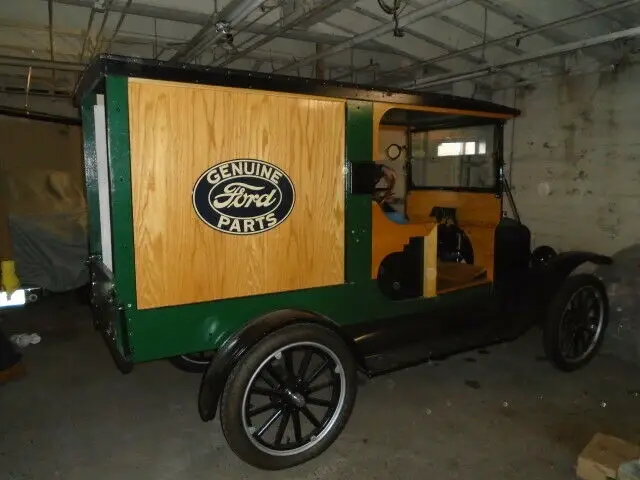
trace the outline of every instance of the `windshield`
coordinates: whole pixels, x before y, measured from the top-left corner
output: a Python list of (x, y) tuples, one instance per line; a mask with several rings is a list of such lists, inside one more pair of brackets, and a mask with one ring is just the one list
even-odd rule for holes
[(421, 188), (455, 188), (490, 189), (496, 187), (495, 139), (496, 125), (483, 125), (478, 126), (416, 132), (411, 133), (411, 182), (414, 187)]

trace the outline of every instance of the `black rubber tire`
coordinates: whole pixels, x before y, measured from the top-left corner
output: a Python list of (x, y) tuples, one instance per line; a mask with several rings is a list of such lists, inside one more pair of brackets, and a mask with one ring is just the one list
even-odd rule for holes
[(181, 370), (186, 372), (193, 373), (203, 373), (206, 369), (212, 357), (211, 357), (205, 362), (191, 360), (189, 355), (182, 355), (168, 358), (168, 360), (172, 365)]
[[(351, 351), (339, 335), (327, 328), (318, 325), (301, 323), (285, 327), (267, 336), (252, 348), (247, 353), (233, 369), (226, 382), (220, 405), (220, 420), (223, 432), (231, 449), (239, 458), (255, 467), (266, 470), (281, 470), (309, 461), (324, 452), (340, 435), (352, 412), (357, 392), (357, 368)], [(313, 341), (326, 347), (333, 351), (340, 361), (344, 370), (346, 383), (346, 395), (339, 415), (332, 428), (321, 441), (301, 453), (284, 456), (269, 455), (256, 447), (246, 435), (242, 422), (243, 395), (254, 372), (266, 358), (281, 348), (300, 341)]]
[[(592, 274), (577, 274), (569, 277), (563, 282), (551, 301), (547, 313), (547, 317), (543, 326), (543, 343), (546, 356), (555, 368), (561, 371), (568, 372), (574, 371), (585, 366), (598, 354), (604, 340), (609, 318), (609, 303), (605, 286), (599, 278)], [(575, 291), (585, 286), (591, 286), (599, 290), (604, 303), (604, 316), (601, 330), (594, 347), (586, 357), (578, 361), (568, 361), (561, 353), (559, 344), (560, 324), (566, 305)]]

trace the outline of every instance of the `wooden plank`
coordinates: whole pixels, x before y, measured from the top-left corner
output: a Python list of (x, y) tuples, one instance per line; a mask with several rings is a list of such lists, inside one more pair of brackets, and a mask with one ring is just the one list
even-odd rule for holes
[(430, 190), (415, 190), (409, 192), (407, 198), (407, 216), (413, 222), (433, 220), (429, 215), (434, 206), (457, 208), (457, 220), (460, 227), (470, 239), (474, 254), (474, 264), (487, 268), (487, 278), (492, 280), (494, 273), (494, 252), (495, 230), (501, 218), (501, 200), (493, 194), (487, 193), (461, 192)]
[(413, 190), (408, 193), (406, 205), (408, 218), (412, 221), (424, 221), (430, 219), (429, 214), (434, 206), (457, 208), (457, 221), (462, 225), (469, 225), (489, 227), (494, 227), (499, 223), (501, 216), (501, 199), (492, 193), (460, 192), (440, 190)]
[[(129, 79), (129, 103), (137, 306), (142, 309), (340, 284), (344, 282), (344, 102), (207, 86), (198, 86)], [(259, 159), (276, 165), (290, 177), (296, 189), (296, 202), (290, 216), (273, 230), (251, 235), (233, 235), (215, 230), (199, 219), (192, 205), (192, 190), (197, 179), (211, 166), (237, 158)]]
[(458, 109), (454, 109), (450, 108), (418, 105), (409, 105), (379, 102), (378, 102), (374, 104), (374, 125), (378, 125), (385, 113), (392, 109), (408, 110), (447, 114), (452, 115), (463, 115), (484, 118), (503, 119), (507, 120), (513, 118), (513, 115), (507, 114), (496, 113)]
[(438, 262), (437, 253), (437, 230), (434, 226), (424, 240), (423, 265), (423, 297), (433, 297), (437, 295), (437, 266)]
[(435, 222), (427, 223), (422, 223), (400, 224), (389, 219), (382, 210), (379, 204), (374, 201), (372, 204), (372, 265), (371, 276), (373, 279), (377, 278), (379, 268), (381, 263), (386, 256), (394, 252), (402, 251), (404, 246), (408, 244), (411, 237), (421, 237), (426, 236), (435, 225)]
[(494, 275), (494, 258), (495, 226), (480, 227), (463, 225), (461, 227), (471, 242), (474, 254), (474, 264), (485, 267), (487, 271), (487, 278), (492, 280)]

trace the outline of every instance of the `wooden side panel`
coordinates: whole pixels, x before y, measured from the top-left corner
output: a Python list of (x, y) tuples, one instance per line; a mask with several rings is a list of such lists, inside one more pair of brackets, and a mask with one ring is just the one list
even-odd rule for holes
[(384, 258), (391, 253), (395, 252), (402, 251), (404, 246), (408, 244), (411, 237), (422, 237), (427, 235), (435, 226), (435, 222), (424, 223), (399, 224), (388, 219), (380, 207), (376, 202), (372, 202), (372, 269), (371, 274), (372, 278), (376, 278), (378, 273), (379, 266)]
[(438, 267), (437, 246), (437, 235), (438, 229), (434, 227), (425, 238), (423, 246), (424, 250), (423, 255), (423, 297), (433, 297), (437, 295), (437, 271)]
[(495, 227), (499, 223), (501, 216), (501, 200), (492, 193), (460, 192), (440, 190), (413, 190), (408, 193), (406, 206), (408, 218), (412, 221), (424, 221), (430, 218), (429, 214), (434, 206), (457, 208), (457, 219), (460, 224)]
[(495, 227), (482, 227), (466, 226), (462, 225), (461, 227), (469, 238), (473, 247), (474, 255), (474, 264), (487, 268), (487, 279), (493, 279), (494, 271), (494, 251)]
[(406, 206), (408, 218), (413, 222), (426, 221), (430, 218), (429, 214), (434, 206), (457, 208), (457, 219), (459, 224), (471, 241), (474, 253), (474, 263), (487, 268), (487, 275), (489, 279), (493, 279), (494, 263), (494, 243), (495, 229), (501, 219), (501, 201), (494, 194), (488, 193), (462, 192), (433, 190), (415, 190), (408, 193)]
[[(243, 90), (144, 80), (129, 80), (130, 131), (137, 307), (142, 309), (340, 284), (344, 282), (344, 101)], [(199, 176), (213, 165), (237, 158), (259, 159), (279, 166), (291, 179), (296, 189), (296, 201), (290, 216), (274, 229), (251, 235), (233, 235), (212, 229), (199, 219), (192, 205), (192, 189)]]

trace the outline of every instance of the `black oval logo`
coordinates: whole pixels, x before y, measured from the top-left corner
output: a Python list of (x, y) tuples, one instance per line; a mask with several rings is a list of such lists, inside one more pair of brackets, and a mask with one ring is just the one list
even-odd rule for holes
[(208, 169), (199, 177), (194, 186), (192, 199), (194, 208), (201, 220), (211, 227), (221, 232), (239, 235), (257, 234), (274, 228), (285, 220), (293, 209), (295, 201), (295, 189), (291, 180), (285, 172), (276, 166), (264, 161), (249, 159), (235, 159), (218, 164)]

